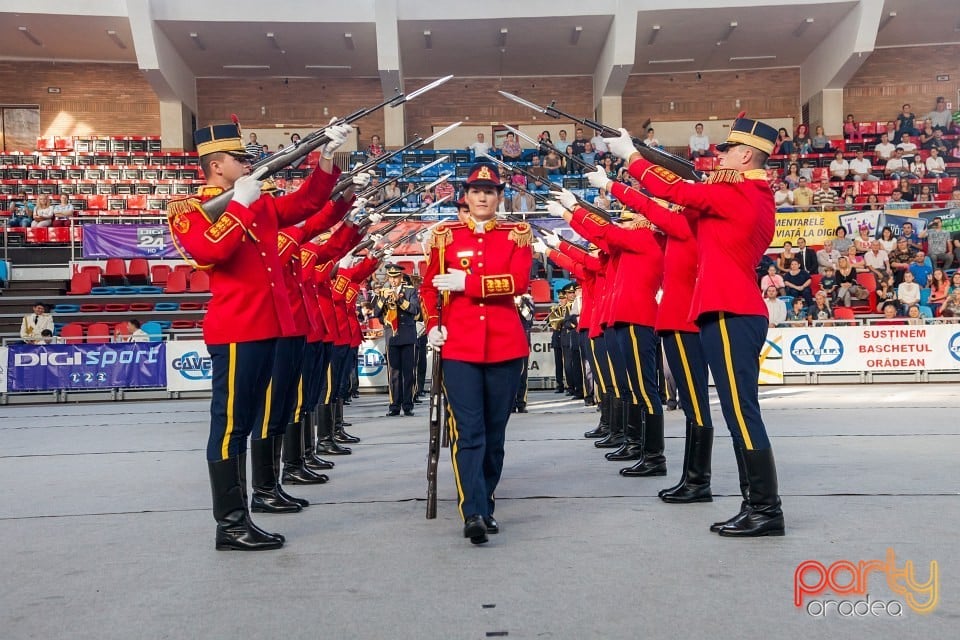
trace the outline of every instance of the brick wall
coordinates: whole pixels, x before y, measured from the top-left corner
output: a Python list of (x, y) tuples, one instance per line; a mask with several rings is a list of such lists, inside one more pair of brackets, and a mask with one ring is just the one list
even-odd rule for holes
[[(102, 64), (0, 61), (0, 87), (4, 87), (1, 102), (5, 104), (34, 104), (40, 106), (40, 134), (61, 136), (78, 135), (116, 135), (153, 136), (160, 135), (159, 102), (154, 92), (136, 65), (128, 64)], [(48, 93), (48, 87), (60, 87), (60, 93)]]
[[(960, 44), (882, 49), (873, 52), (844, 89), (844, 108), (847, 113), (853, 113), (858, 121), (881, 121), (894, 119), (904, 103), (910, 103), (915, 114), (921, 116), (933, 110), (936, 96), (945, 96), (953, 105), (954, 112), (959, 109), (957, 93), (960, 88)], [(944, 82), (937, 82), (936, 75), (948, 74), (951, 80)]]

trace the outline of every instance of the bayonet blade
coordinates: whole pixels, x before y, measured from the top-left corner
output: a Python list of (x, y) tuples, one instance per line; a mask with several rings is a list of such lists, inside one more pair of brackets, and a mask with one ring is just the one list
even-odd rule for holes
[(438, 79), (411, 93), (406, 95), (405, 99), (400, 102), (408, 102), (425, 93), (447, 82), (455, 76), (452, 75), (448, 75)]
[(547, 113), (547, 109), (508, 92), (500, 90), (498, 93), (509, 99), (533, 110), (543, 113)]

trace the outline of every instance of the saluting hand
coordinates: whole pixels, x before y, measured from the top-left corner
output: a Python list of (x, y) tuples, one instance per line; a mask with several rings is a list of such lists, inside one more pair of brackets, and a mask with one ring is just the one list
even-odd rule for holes
[(466, 271), (454, 269), (449, 269), (447, 273), (435, 275), (431, 283), (439, 290), (445, 292), (450, 291), (457, 292), (465, 290)]
[(630, 135), (624, 128), (620, 128), (620, 136), (615, 138), (604, 138), (604, 141), (607, 143), (609, 151), (623, 160), (628, 161), (631, 156), (637, 152), (636, 148)]

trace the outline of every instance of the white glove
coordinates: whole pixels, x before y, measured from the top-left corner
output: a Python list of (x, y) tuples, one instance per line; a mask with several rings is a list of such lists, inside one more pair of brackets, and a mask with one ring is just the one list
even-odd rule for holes
[(395, 248), (393, 247), (388, 247), (383, 250), (382, 253), (384, 257), (389, 257), (393, 256), (395, 252)]
[(609, 185), (611, 181), (602, 167), (598, 167), (595, 171), (586, 173), (585, 176), (591, 186), (600, 189), (608, 190)]
[(616, 138), (604, 138), (610, 152), (617, 156), (625, 161), (629, 160), (632, 155), (637, 152), (631, 137), (624, 128), (620, 128), (621, 135)]
[(252, 175), (244, 175), (237, 179), (233, 187), (233, 193), (232, 200), (236, 201), (246, 207), (248, 207), (261, 197), (262, 182)]
[(462, 270), (450, 269), (447, 273), (434, 276), (432, 283), (434, 287), (443, 292), (452, 291), (457, 292), (465, 290), (466, 272)]
[(383, 238), (384, 237), (380, 234), (374, 233), (368, 236), (370, 240), (371, 240), (376, 244), (380, 242)]
[(577, 207), (577, 199), (575, 195), (567, 189), (561, 189), (561, 191), (552, 193), (551, 196), (567, 209), (567, 210), (572, 211)]
[(540, 254), (546, 254), (548, 250), (547, 246), (542, 240), (538, 239), (533, 242), (532, 246), (533, 252)]
[(322, 156), (326, 159), (332, 159), (335, 151), (341, 147), (347, 140), (353, 131), (352, 125), (346, 123), (333, 125), (339, 119), (335, 117), (331, 119), (330, 124), (324, 131), (324, 135), (331, 139), (324, 146), (322, 150)]
[(430, 329), (428, 333), (428, 342), (432, 347), (437, 348), (441, 347), (447, 340), (447, 328), (442, 326), (438, 326)]
[(546, 202), (545, 206), (549, 214), (554, 217), (562, 218), (565, 213), (569, 213), (560, 203), (552, 200)]
[(344, 256), (338, 263), (339, 269), (346, 269), (351, 267), (353, 263), (354, 257), (352, 252)]
[(383, 214), (379, 213), (372, 213), (367, 216), (367, 218), (371, 224), (376, 224), (380, 222), (383, 218)]
[(551, 248), (556, 249), (560, 246), (561, 242), (560, 237), (555, 234), (545, 234), (544, 239), (545, 243)]
[(372, 177), (369, 173), (365, 172), (360, 172), (353, 175), (351, 179), (352, 183), (355, 187), (357, 191), (361, 191), (363, 189), (367, 187), (370, 182)]

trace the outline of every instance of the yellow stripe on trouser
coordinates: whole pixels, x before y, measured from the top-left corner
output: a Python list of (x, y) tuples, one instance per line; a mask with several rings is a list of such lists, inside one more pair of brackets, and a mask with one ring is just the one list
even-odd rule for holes
[(599, 361), (597, 360), (595, 347), (591, 344), (591, 357), (594, 364), (594, 368), (597, 373), (595, 377), (598, 385), (602, 394), (606, 394), (607, 390), (603, 376), (600, 375)]
[(332, 391), (332, 363), (328, 363), (326, 370), (326, 376), (327, 380), (326, 385), (327, 391), (323, 404), (329, 404), (330, 402)]
[(266, 391), (266, 395), (264, 405), (264, 413), (261, 430), (261, 438), (263, 439), (267, 438), (272, 399), (272, 377)]
[[(622, 397), (619, 389), (617, 384), (617, 380), (614, 367), (608, 351), (606, 354), (608, 367), (610, 374), (610, 378), (612, 382), (614, 394), (617, 399), (621, 399)], [(608, 348), (609, 351), (609, 345)]]
[[(639, 390), (642, 397), (648, 413), (655, 413), (654, 407), (645, 388), (643, 378), (642, 364), (640, 359), (637, 338), (635, 331), (636, 327), (632, 325), (629, 328), (636, 368), (636, 377), (639, 382)], [(638, 401), (635, 394), (633, 400)]]
[(722, 342), (724, 359), (730, 390), (732, 403), (737, 422), (743, 438), (746, 450), (753, 450), (753, 446), (746, 423), (744, 419), (740, 405), (739, 395), (736, 382), (734, 375), (732, 356), (724, 312), (720, 312), (719, 317), (719, 323)]
[(683, 368), (689, 396), (693, 409), (697, 426), (703, 426), (704, 424), (702, 417), (699, 399), (697, 395), (691, 370), (683, 343), (683, 334), (675, 331), (673, 335), (676, 343)]
[(236, 343), (230, 343), (228, 357), (228, 385), (226, 407), (226, 426), (221, 447), (221, 455), (223, 460), (229, 459), (229, 444), (231, 435), (234, 428), (234, 405), (236, 394), (235, 384), (236, 374)]
[[(464, 519), (462, 507), (465, 497), (463, 492), (457, 460), (458, 446), (458, 433), (456, 427), (456, 421), (451, 405), (448, 401), (446, 405), (448, 416), (447, 420), (451, 450), (451, 458), (458, 498), (458, 511), (462, 519)], [(443, 384), (443, 392), (445, 397), (449, 398), (445, 384)]]
[(292, 420), (295, 422), (300, 422), (302, 418), (301, 413), (303, 406), (303, 387), (304, 381), (302, 373), (298, 379), (297, 394), (297, 398)]

